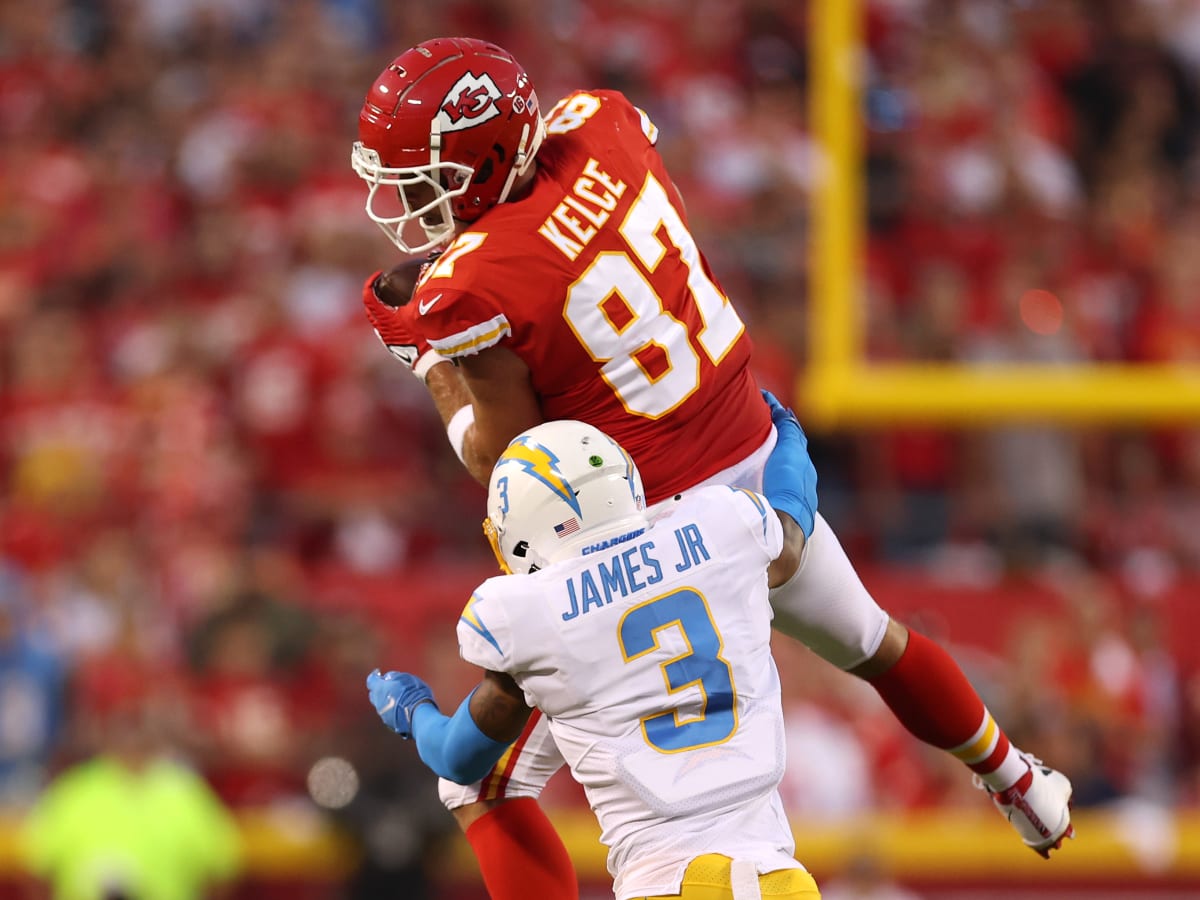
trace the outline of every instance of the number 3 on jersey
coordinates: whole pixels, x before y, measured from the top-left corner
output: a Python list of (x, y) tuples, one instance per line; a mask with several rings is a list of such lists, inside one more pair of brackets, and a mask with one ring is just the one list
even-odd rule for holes
[(720, 655), (723, 643), (703, 597), (694, 590), (682, 589), (634, 607), (624, 614), (618, 627), (618, 635), (625, 661), (633, 662), (660, 647), (660, 631), (677, 626), (690, 651), (660, 664), (668, 695), (690, 688), (698, 688), (701, 696), (700, 716), (682, 721), (679, 706), (642, 718), (641, 725), (646, 742), (661, 752), (673, 753), (721, 743), (729, 739), (738, 727), (732, 671), (729, 665)]
[(686, 298), (693, 302), (703, 324), (694, 341), (714, 365), (722, 361), (745, 329), (733, 306), (706, 274), (694, 241), (668, 197), (666, 190), (651, 173), (618, 228), (629, 251), (603, 251), (569, 288), (563, 314), (579, 341), (596, 362), (602, 363), (601, 374), (630, 413), (657, 420), (686, 400), (700, 385), (700, 358), (685, 325), (675, 314), (682, 314), (679, 301), (669, 297), (666, 304), (633, 257), (652, 275), (668, 256), (668, 247), (658, 236), (661, 228), (680, 255), (670, 261), (686, 268)]

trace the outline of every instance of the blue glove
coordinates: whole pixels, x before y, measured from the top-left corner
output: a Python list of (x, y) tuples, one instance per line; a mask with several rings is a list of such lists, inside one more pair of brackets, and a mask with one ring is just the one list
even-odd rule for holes
[(437, 709), (431, 689), (425, 682), (416, 676), (408, 673), (392, 671), (382, 674), (377, 668), (367, 678), (366, 682), (370, 700), (380, 717), (386, 725), (406, 740), (413, 737), (413, 716), (417, 707), (427, 702)]
[(761, 394), (769, 409), (773, 423), (777, 425), (781, 421), (790, 417), (794, 419), (794, 415), (789, 409), (785, 408), (775, 396), (770, 391), (764, 390), (760, 390)]
[(764, 494), (774, 508), (789, 515), (801, 528), (806, 538), (811, 537), (815, 524), (815, 515), (817, 508), (817, 474), (807, 449), (807, 439), (794, 413), (785, 407), (769, 392), (764, 390), (762, 395), (770, 410), (772, 419), (778, 434), (777, 442), (765, 465), (763, 478)]
[[(440, 713), (428, 685), (414, 674), (392, 671), (382, 675), (376, 668), (366, 680), (370, 700), (385, 724), (404, 739), (415, 739), (420, 758), (439, 776), (463, 785), (471, 784), (481, 779), (497, 763), (509, 746), (509, 742), (496, 741), (481, 732), (470, 712), (471, 695), (464, 699), (452, 717)], [(422, 723), (419, 736), (415, 730), (415, 722), (419, 712)], [(430, 708), (421, 710), (427, 703)]]

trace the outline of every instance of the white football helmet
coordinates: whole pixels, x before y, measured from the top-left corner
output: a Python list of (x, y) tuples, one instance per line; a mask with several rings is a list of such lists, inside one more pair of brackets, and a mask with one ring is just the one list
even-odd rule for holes
[(636, 531), (646, 526), (644, 491), (640, 474), (629, 453), (599, 429), (579, 421), (563, 420), (541, 424), (517, 436), (497, 461), (489, 483), (485, 529), (503, 571), (528, 574), (579, 552), (584, 547), (611, 535)]

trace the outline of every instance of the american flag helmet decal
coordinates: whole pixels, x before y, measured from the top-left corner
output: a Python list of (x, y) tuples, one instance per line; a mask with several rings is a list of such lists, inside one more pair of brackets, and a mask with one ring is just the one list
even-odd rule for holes
[(577, 518), (572, 517), (565, 521), (554, 526), (554, 532), (558, 538), (563, 538), (579, 531), (579, 523)]

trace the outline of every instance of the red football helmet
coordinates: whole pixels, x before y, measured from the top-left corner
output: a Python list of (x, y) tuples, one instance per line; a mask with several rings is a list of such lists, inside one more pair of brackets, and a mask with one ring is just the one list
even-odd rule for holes
[[(427, 40), (397, 57), (372, 84), (359, 117), (359, 141), (353, 145), (351, 161), (355, 171), (370, 185), (365, 211), (403, 252), (421, 253), (447, 241), (453, 235), (455, 219), (470, 223), (496, 204), (505, 202), (516, 178), (528, 170), (545, 134), (532, 81), (510, 53), (494, 44), (468, 37)], [(417, 219), (427, 239), (424, 244), (409, 244), (404, 237), (404, 225)], [(400, 207), (382, 208), (391, 198), (377, 194), (384, 185), (396, 188)]]

